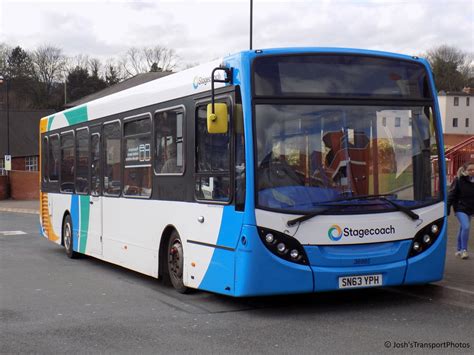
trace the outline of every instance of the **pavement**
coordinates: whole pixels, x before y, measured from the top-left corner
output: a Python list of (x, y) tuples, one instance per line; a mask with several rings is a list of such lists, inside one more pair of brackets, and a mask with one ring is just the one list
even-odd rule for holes
[[(474, 299), (474, 226), (471, 226), (469, 242), (470, 258), (466, 260), (462, 260), (454, 255), (456, 250), (457, 234), (459, 227), (459, 223), (452, 213), (448, 218), (448, 244), (444, 279), (439, 282), (433, 283), (434, 287), (431, 291), (434, 294), (443, 293), (455, 298), (463, 298), (467, 297), (470, 299)], [(39, 200), (0, 200), (0, 212), (28, 213), (29, 214), (39, 214)], [(423, 291), (416, 287), (412, 287), (404, 290), (418, 294)]]

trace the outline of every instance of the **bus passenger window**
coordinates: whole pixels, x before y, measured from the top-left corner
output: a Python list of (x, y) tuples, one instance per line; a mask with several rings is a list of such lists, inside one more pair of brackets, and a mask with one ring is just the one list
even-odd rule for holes
[(60, 180), (61, 178), (60, 191), (63, 192), (70, 193), (74, 192), (74, 165), (75, 161), (74, 142), (74, 132), (69, 132), (61, 135), (61, 169)]
[(104, 149), (105, 155), (103, 191), (105, 195), (114, 196), (119, 196), (121, 189), (121, 139), (120, 122), (112, 122), (104, 125), (103, 134), (104, 132)]
[(124, 183), (123, 192), (124, 196), (143, 197), (150, 197), (152, 190), (151, 167), (151, 120), (149, 114), (144, 118), (124, 123), (124, 147), (125, 145), (124, 158), (125, 163), (124, 170)]
[(42, 182), (47, 182), (48, 174), (48, 169), (47, 171), (48, 165), (47, 161), (48, 162), (47, 158), (48, 154), (48, 137), (43, 137), (41, 149), (42, 150), (41, 155), (41, 168)]
[(76, 174), (75, 187), (77, 193), (81, 193), (88, 194), (89, 192), (89, 133), (87, 129), (81, 129), (76, 131), (76, 168), (77, 166)]
[(101, 191), (100, 178), (100, 165), (101, 167), (100, 158), (101, 160), (100, 151), (100, 133), (95, 133), (91, 135), (91, 194), (95, 196), (99, 196)]
[(176, 109), (158, 112), (155, 117), (155, 174), (181, 174), (184, 172), (183, 143), (184, 110), (180, 108)]
[(59, 177), (59, 160), (60, 156), (59, 135), (53, 135), (49, 137), (48, 156), (48, 171), (49, 181), (58, 181)]

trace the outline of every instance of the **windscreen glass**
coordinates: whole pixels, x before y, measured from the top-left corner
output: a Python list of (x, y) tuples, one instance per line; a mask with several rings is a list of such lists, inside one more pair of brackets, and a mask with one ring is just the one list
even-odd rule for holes
[[(431, 157), (438, 155), (432, 108), (428, 106), (368, 106), (294, 105), (259, 104), (255, 106), (256, 146), (256, 158), (257, 172), (256, 177), (258, 206), (269, 209), (277, 209), (293, 211), (310, 211), (324, 203), (339, 200), (344, 197), (364, 196), (378, 194), (391, 194), (394, 200), (403, 205), (412, 208), (439, 200), (437, 175), (431, 163)], [(357, 209), (378, 209), (387, 207), (367, 203)]]

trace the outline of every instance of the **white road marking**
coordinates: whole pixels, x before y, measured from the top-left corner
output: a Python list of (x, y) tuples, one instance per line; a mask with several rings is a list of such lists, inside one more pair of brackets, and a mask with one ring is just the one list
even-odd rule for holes
[(6, 236), (21, 235), (28, 234), (22, 231), (0, 231), (0, 235)]

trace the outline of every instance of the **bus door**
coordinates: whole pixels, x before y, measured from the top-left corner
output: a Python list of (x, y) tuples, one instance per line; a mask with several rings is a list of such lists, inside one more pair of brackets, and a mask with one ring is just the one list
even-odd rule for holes
[(94, 126), (90, 128), (91, 161), (91, 187), (90, 210), (89, 232), (88, 241), (88, 248), (93, 254), (101, 256), (102, 254), (103, 217), (102, 206), (102, 185), (101, 181), (102, 177), (102, 161), (101, 126)]
[[(237, 203), (233, 203), (232, 164), (233, 158), (232, 149), (234, 145), (232, 136), (233, 128), (232, 120), (234, 108), (234, 95), (216, 96), (216, 102), (226, 103), (228, 108), (228, 129), (221, 133), (209, 133), (207, 123), (207, 107), (208, 101), (198, 103), (196, 111), (195, 172), (195, 199), (200, 204), (200, 208), (196, 210), (196, 218), (197, 222), (194, 240), (188, 239), (188, 247), (194, 249), (192, 254), (203, 258), (195, 263), (208, 266), (204, 278), (197, 286), (206, 290), (214, 290), (216, 286), (231, 290), (234, 282), (234, 265), (235, 255), (234, 251), (238, 242), (243, 217), (243, 213)], [(192, 280), (188, 280), (193, 287), (193, 274), (189, 274)], [(219, 253), (212, 253), (217, 249)]]

